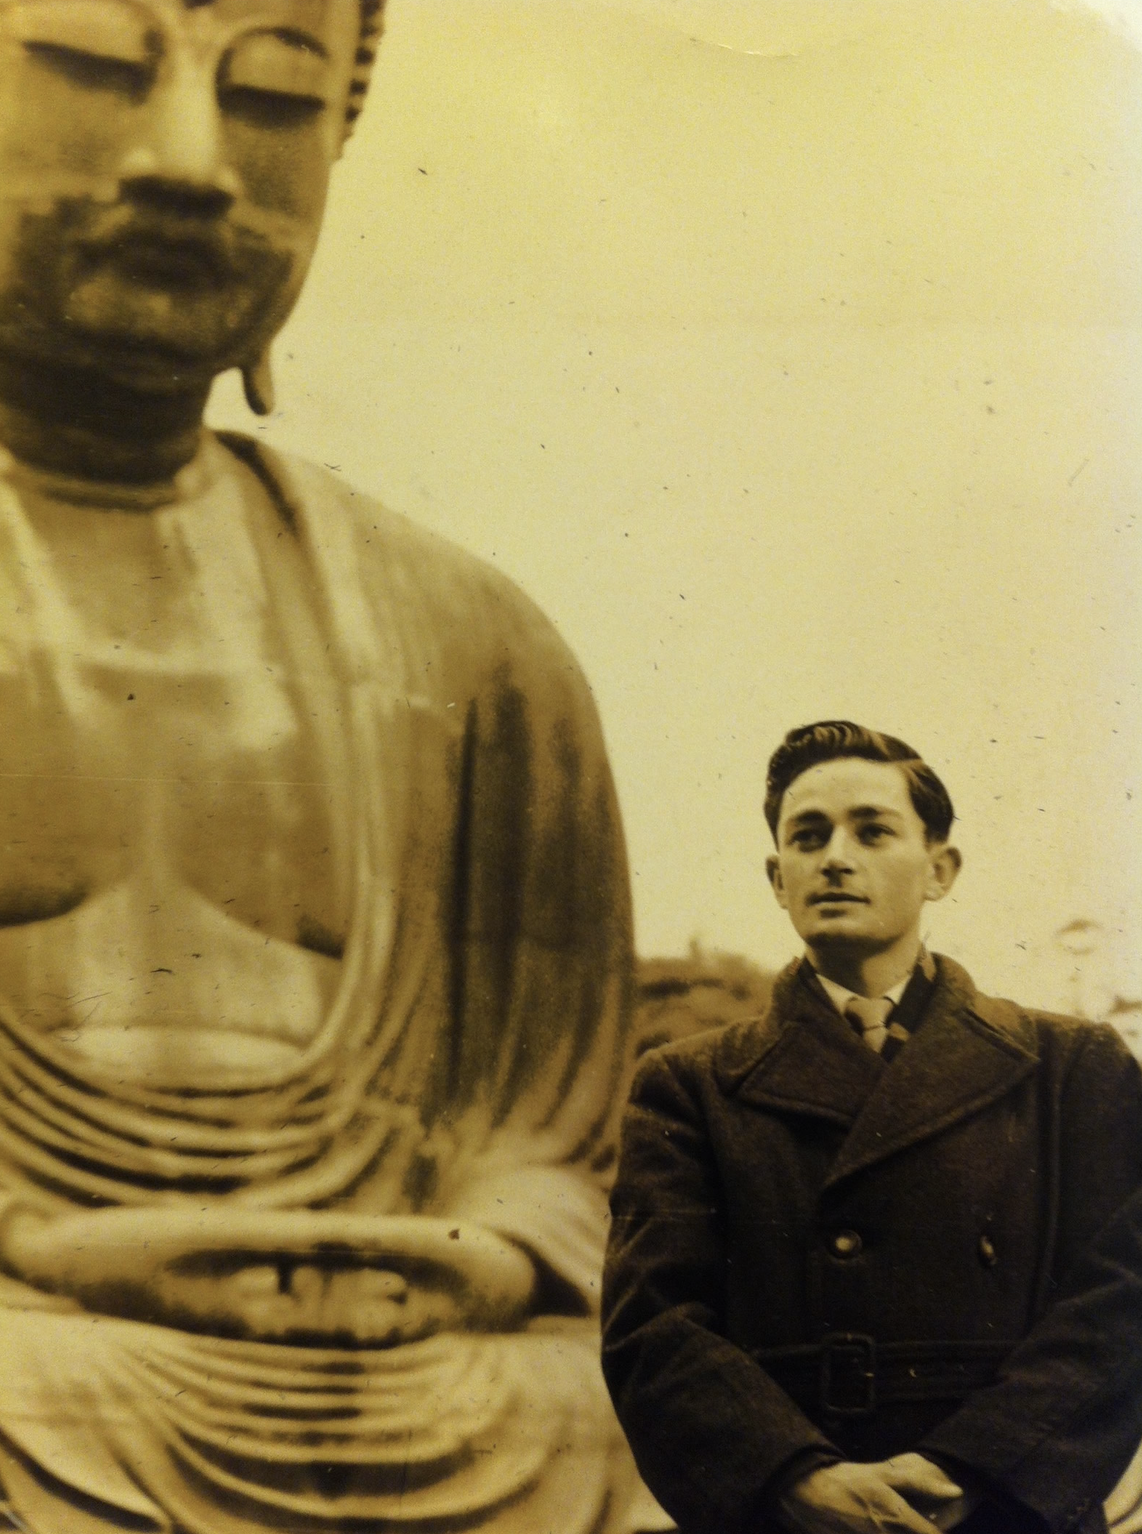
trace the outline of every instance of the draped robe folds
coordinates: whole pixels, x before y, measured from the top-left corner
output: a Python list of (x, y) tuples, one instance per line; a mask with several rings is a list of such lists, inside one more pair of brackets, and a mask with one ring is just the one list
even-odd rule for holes
[[(526, 1247), (540, 1272), (540, 1314), (518, 1333), (449, 1332), (388, 1349), (341, 1349), (234, 1340), (96, 1314), (8, 1278), (0, 1291), (0, 1483), (20, 1526), (40, 1534), (123, 1528), (213, 1534), (372, 1528), (621, 1530), (641, 1521), (642, 1493), (598, 1375), (595, 1317), (630, 990), (630, 928), (625, 863), (613, 791), (593, 705), (578, 668), (545, 619), (497, 573), (309, 467), (238, 439), (225, 439), (230, 473), (257, 475), (271, 509), (256, 539), (267, 591), (287, 642), (321, 657), (324, 684), (299, 660), (294, 681), (332, 788), (332, 834), (350, 916), (338, 983), (316, 1032), (297, 1057), (238, 1087), (188, 1091), (99, 1069), (8, 1005), (0, 1009), (0, 1195), (57, 1214), (117, 1206), (418, 1214), (479, 1223)], [(35, 554), (15, 495), (5, 487), (0, 532), (5, 605), (23, 615), (0, 658), (5, 684), (29, 687), (42, 707), (65, 709), (77, 676), (37, 654), (37, 631), (54, 620), (36, 609)], [(301, 557), (279, 557), (283, 537)]]

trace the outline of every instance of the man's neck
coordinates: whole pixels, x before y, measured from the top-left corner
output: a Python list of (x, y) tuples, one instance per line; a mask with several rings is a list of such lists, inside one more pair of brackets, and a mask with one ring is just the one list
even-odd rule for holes
[(198, 447), (208, 387), (196, 382), (179, 391), (161, 392), (141, 390), (96, 373), (0, 354), (0, 441), (17, 460), (31, 468), (95, 482), (141, 486), (168, 481), (194, 457)]
[(826, 948), (807, 944), (807, 956), (814, 969), (840, 986), (860, 996), (879, 997), (910, 976), (920, 955), (921, 943), (918, 935), (883, 951), (874, 953), (856, 952), (832, 945)]

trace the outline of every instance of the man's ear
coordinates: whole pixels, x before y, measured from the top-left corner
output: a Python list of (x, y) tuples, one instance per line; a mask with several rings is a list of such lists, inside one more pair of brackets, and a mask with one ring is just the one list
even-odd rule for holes
[(962, 865), (962, 856), (957, 848), (947, 843), (935, 843), (930, 849), (929, 875), (925, 892), (925, 900), (936, 901), (943, 899), (953, 887)]
[(788, 908), (786, 895), (780, 869), (779, 859), (776, 854), (770, 854), (766, 860), (766, 872), (779, 905), (783, 910)]

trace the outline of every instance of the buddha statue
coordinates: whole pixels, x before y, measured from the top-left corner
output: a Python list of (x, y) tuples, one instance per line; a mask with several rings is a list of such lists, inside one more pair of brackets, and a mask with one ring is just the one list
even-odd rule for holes
[(667, 1525), (638, 1483), (596, 1366), (597, 1295), (631, 974), (628, 886), (614, 793), (588, 686), (547, 620), (501, 575), (304, 463), (202, 425), (213, 378), (238, 367), (255, 410), (270, 408), (269, 346), (298, 294), (318, 235), (329, 175), (362, 102), (382, 23), (379, 0), (0, 0), (0, 819), (0, 1519), (32, 1534), (390, 1531), (603, 1534)]

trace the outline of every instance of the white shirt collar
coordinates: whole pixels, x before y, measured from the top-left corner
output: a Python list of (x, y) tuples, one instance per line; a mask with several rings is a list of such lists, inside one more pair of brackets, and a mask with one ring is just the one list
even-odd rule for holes
[[(839, 1014), (844, 1017), (845, 1010), (851, 998), (858, 994), (838, 984), (824, 975), (819, 971), (815, 971), (817, 978)], [(911, 978), (911, 972), (883, 993), (884, 998), (889, 999), (894, 1006), (898, 1004)]]

